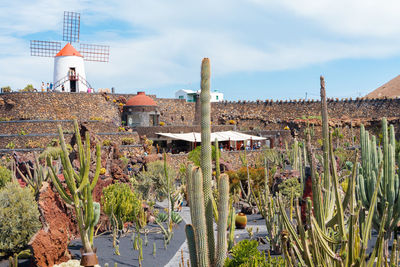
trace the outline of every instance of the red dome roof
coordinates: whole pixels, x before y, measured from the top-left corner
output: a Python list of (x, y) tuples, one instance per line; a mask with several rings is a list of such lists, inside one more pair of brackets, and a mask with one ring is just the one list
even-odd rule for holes
[(132, 97), (127, 101), (126, 106), (157, 106), (157, 104), (153, 99), (146, 95), (145, 96), (145, 92), (138, 92), (137, 95)]

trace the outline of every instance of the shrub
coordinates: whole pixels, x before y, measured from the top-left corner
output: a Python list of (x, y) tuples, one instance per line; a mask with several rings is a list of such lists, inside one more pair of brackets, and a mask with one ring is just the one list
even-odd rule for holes
[(3, 166), (0, 166), (0, 189), (4, 187), (7, 183), (11, 181), (12, 175), (11, 171), (7, 168)]
[(24, 130), (20, 130), (18, 134), (24, 136), (22, 135), (27, 135), (28, 133)]
[(122, 138), (122, 144), (125, 145), (131, 145), (135, 143), (135, 139), (130, 137), (124, 137), (126, 138)]
[(104, 119), (101, 117), (90, 117), (89, 120), (96, 121), (101, 121)]
[(21, 188), (19, 184), (13, 183), (8, 183), (4, 188), (0, 190), (0, 251), (11, 253), (17, 252), (25, 247), (28, 243), (33, 235), (41, 228), (41, 224), (39, 220), (39, 215), (38, 206), (31, 191), (28, 187)]
[(55, 147), (60, 145), (59, 140), (57, 138), (53, 138), (49, 143), (47, 146), (50, 147)]
[(119, 227), (122, 230), (123, 223), (127, 222), (132, 221), (136, 218), (139, 212), (141, 205), (141, 201), (137, 197), (128, 184), (118, 183), (107, 186), (103, 190), (103, 195), (101, 201), (103, 207), (103, 211), (107, 214), (110, 219), (113, 213), (118, 221)]
[(225, 267), (238, 267), (263, 266), (267, 267), (268, 266), (285, 266), (285, 262), (282, 257), (274, 258), (268, 257), (267, 259), (264, 254), (257, 249), (259, 243), (255, 240), (250, 241), (246, 239), (241, 241), (233, 247), (231, 254), (232, 254), (232, 258), (227, 258), (225, 262)]
[(103, 146), (111, 146), (111, 140), (107, 139), (103, 140), (103, 144), (102, 142)]
[(236, 121), (234, 120), (230, 120), (227, 122), (231, 125), (235, 125), (236, 123)]
[(163, 121), (159, 122), (160, 127), (161, 126), (164, 126), (165, 124), (165, 122), (161, 122)]
[(292, 178), (285, 179), (278, 187), (279, 191), (287, 201), (290, 201), (291, 198), (295, 199), (301, 196), (303, 192), (302, 193), (302, 188), (300, 183), (296, 177), (292, 177)]
[(24, 89), (20, 89), (21, 92), (33, 92), (37, 90), (33, 87), (33, 86), (32, 84), (27, 84)]
[[(200, 162), (201, 146), (197, 146), (195, 149), (188, 153), (188, 159), (193, 162), (196, 166), (200, 166)], [(215, 146), (212, 146), (212, 160), (215, 160)]]
[(125, 132), (126, 131), (125, 127), (119, 126), (118, 128), (118, 132)]
[(12, 90), (10, 86), (6, 86), (1, 88), (4, 93), (11, 92), (12, 92)]
[(15, 143), (11, 141), (12, 142), (9, 142), (6, 146), (7, 149), (14, 149), (16, 145), (15, 144)]
[(25, 145), (26, 148), (40, 148), (41, 146), (40, 142), (36, 141), (29, 140)]
[(53, 158), (52, 159), (56, 160), (59, 159), (59, 155), (60, 155), (62, 151), (61, 147), (55, 147), (49, 146), (51, 147), (47, 147), (39, 156), (40, 161), (41, 160), (45, 159), (49, 156)]
[[(252, 188), (255, 192), (259, 192), (263, 187), (264, 189), (265, 179), (265, 173), (264, 168), (257, 168), (249, 167), (249, 172), (250, 180), (252, 184)], [(247, 181), (248, 178), (247, 169), (246, 167), (242, 167), (237, 171), (231, 171), (225, 172), (228, 174), (230, 182), (231, 187), (238, 187), (239, 185), (239, 181)], [(242, 183), (247, 185), (247, 182)]]
[[(162, 201), (167, 195), (167, 187), (166, 180), (164, 174), (164, 165), (163, 161), (155, 161), (148, 164), (147, 171), (140, 172), (136, 177), (135, 181), (137, 188), (142, 195), (142, 198), (148, 200), (156, 200)], [(174, 187), (176, 175), (176, 171), (169, 165), (167, 163), (167, 170), (169, 174), (170, 181), (170, 191), (172, 192), (174, 191)]]
[(126, 168), (129, 163), (130, 160), (126, 157), (122, 156), (123, 157), (120, 157), (121, 162), (122, 160), (122, 166), (120, 166), (124, 169)]
[(9, 121), (12, 119), (9, 117), (0, 117), (0, 121)]

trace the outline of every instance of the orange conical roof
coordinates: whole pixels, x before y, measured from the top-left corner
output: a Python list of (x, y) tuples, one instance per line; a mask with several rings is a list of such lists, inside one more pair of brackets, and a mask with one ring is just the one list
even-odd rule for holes
[(61, 49), (56, 55), (56, 57), (61, 56), (75, 56), (84, 57), (69, 43), (67, 43), (64, 48)]

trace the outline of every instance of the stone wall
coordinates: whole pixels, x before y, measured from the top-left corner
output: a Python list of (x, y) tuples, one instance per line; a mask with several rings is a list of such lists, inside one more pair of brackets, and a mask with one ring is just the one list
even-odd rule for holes
[[(0, 121), (0, 135), (5, 134), (20, 134), (24, 133), (28, 134), (47, 133), (57, 133), (57, 126), (61, 125), (64, 132), (72, 132), (74, 129), (72, 120), (23, 120), (21, 121)], [(84, 123), (87, 128), (96, 133), (101, 132), (118, 132), (118, 127), (114, 124), (101, 121), (93, 121), (88, 121)]]
[(0, 94), (0, 116), (1, 120), (9, 119), (14, 120), (36, 120), (40, 119), (53, 120), (69, 120), (76, 118), (82, 121), (86, 121), (98, 117), (107, 122), (112, 122), (117, 125), (121, 123), (118, 106), (111, 99), (107, 99), (101, 94), (73, 93), (58, 92), (46, 93), (37, 92), (33, 93), (23, 92), (16, 92), (14, 93), (8, 93)]
[[(90, 122), (95, 132), (115, 132), (121, 123), (121, 112), (123, 103), (136, 94), (115, 94), (59, 93), (49, 93), (10, 93), (0, 94), (0, 121), (9, 119), (16, 120), (22, 119), (31, 120), (69, 120), (76, 118), (81, 121), (88, 121), (92, 119), (101, 119), (101, 122)], [(262, 131), (283, 131), (287, 125), (292, 135), (297, 131), (301, 136), (307, 125), (315, 125), (316, 139), (319, 139), (320, 111), (320, 102), (312, 100), (276, 101), (245, 101), (212, 103), (211, 117), (213, 125), (227, 125), (231, 120), (236, 124), (237, 130), (257, 132)], [(359, 126), (362, 122), (369, 129), (373, 130), (375, 134), (379, 127), (381, 117), (387, 117), (390, 122), (394, 124), (398, 132), (400, 128), (400, 99), (362, 99), (348, 100), (328, 99), (328, 110), (331, 127), (340, 127), (349, 141), (353, 135), (358, 136)], [(195, 103), (190, 103), (180, 99), (166, 99), (150, 96), (157, 102), (160, 113), (160, 121), (166, 124), (162, 127), (152, 127), (145, 129), (137, 129), (140, 134), (144, 134), (150, 137), (157, 131), (170, 132), (187, 132), (195, 128), (186, 128), (194, 124), (195, 114)], [(54, 133), (54, 125), (30, 122), (19, 124), (0, 124), (0, 133), (17, 133), (23, 129), (30, 133)], [(63, 126), (70, 130), (71, 124), (63, 121)], [(225, 129), (233, 129), (232, 125)]]
[[(15, 146), (15, 148), (44, 148), (53, 141), (51, 140), (58, 139), (58, 133), (44, 133), (44, 134), (10, 135), (4, 135), (0, 136), (0, 149), (5, 149), (9, 144), (13, 143)], [(136, 132), (123, 132), (119, 133), (100, 133), (96, 134), (96, 138), (102, 143), (106, 140), (111, 142), (115, 142), (119, 144), (124, 143), (124, 140), (132, 141), (130, 140), (133, 139), (133, 144), (139, 144), (140, 140)], [(68, 133), (65, 133), (64, 136), (67, 143), (71, 141), (72, 134)]]

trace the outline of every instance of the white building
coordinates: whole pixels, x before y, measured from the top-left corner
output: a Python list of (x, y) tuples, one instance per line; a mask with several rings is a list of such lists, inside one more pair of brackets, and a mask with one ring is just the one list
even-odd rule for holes
[[(194, 90), (180, 89), (182, 90), (178, 90), (175, 94), (175, 98), (180, 99), (184, 99), (188, 102), (196, 102), (196, 98), (200, 95), (201, 90), (193, 91)], [(223, 93), (219, 92), (216, 90), (215, 90), (210, 93), (211, 95), (211, 102), (222, 102), (223, 100)]]
[(58, 91), (73, 92), (87, 92), (88, 88), (88, 84), (86, 78), (83, 56), (69, 43), (63, 48), (57, 54), (54, 59), (54, 89)]

